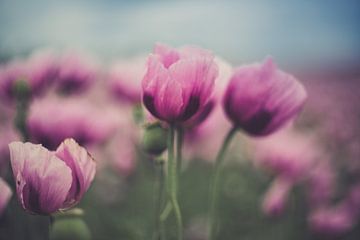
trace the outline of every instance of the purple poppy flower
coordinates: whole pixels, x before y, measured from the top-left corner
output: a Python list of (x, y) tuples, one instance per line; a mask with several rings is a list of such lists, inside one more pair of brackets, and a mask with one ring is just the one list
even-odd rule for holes
[(218, 74), (218, 68), (211, 53), (203, 49), (192, 47), (185, 47), (178, 49), (174, 49), (167, 46), (159, 44), (155, 46), (154, 54), (149, 55), (146, 74), (142, 82), (143, 92), (143, 101), (146, 108), (156, 117), (170, 123), (182, 123), (189, 119), (197, 113), (202, 111), (210, 99), (213, 91), (214, 82)]
[(95, 63), (90, 59), (78, 54), (72, 53), (67, 53), (60, 58), (59, 63), (59, 68), (58, 77), (56, 81), (56, 89), (63, 93), (75, 93), (82, 92), (90, 87), (96, 79), (97, 71), (97, 67)]
[[(54, 150), (65, 138), (73, 138), (82, 145), (88, 146), (100, 143), (106, 140), (113, 132), (116, 126), (116, 115), (109, 109), (101, 109), (97, 108), (88, 101), (84, 99), (76, 98), (61, 99), (53, 98), (47, 98), (41, 100), (35, 101), (30, 107), (29, 115), (27, 121), (28, 130), (32, 141), (42, 144), (49, 149)], [(50, 116), (57, 116), (55, 117), (48, 117)]]
[(235, 70), (226, 91), (223, 101), (224, 108), (227, 115), (234, 125), (242, 129), (250, 135), (259, 136), (267, 135), (272, 133), (281, 127), (295, 116), (301, 109), (306, 99), (307, 95), (303, 85), (290, 75), (277, 69), (271, 58), (267, 58), (262, 64), (255, 64), (241, 67)]
[(0, 68), (0, 95), (3, 99), (8, 101), (13, 99), (15, 95), (14, 91), (15, 83), (20, 80), (26, 82), (29, 88), (31, 96), (36, 96), (42, 93), (51, 82), (56, 78), (57, 72), (57, 60), (54, 54), (48, 51), (40, 51), (34, 53), (26, 60), (15, 60), (8, 63), (4, 65)]
[(78, 203), (83, 195), (88, 189), (94, 177), (96, 169), (95, 162), (85, 149), (80, 146), (72, 139), (66, 139), (55, 152), (49, 150), (40, 145), (36, 145), (31, 143), (13, 142), (9, 144), (12, 168), (16, 184), (17, 196), (23, 208), (27, 211), (34, 214), (48, 215), (60, 210), (68, 209)]

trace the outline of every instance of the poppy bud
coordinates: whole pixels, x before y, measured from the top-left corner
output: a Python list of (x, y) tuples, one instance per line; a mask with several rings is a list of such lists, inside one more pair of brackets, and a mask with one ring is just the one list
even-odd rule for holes
[(159, 122), (157, 122), (146, 126), (143, 137), (142, 144), (144, 150), (148, 153), (154, 155), (160, 155), (167, 147), (167, 129), (163, 128)]

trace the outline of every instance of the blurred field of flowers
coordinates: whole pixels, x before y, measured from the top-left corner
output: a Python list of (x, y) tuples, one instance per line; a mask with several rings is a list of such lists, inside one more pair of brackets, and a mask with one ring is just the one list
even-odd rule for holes
[[(339, 239), (360, 240), (360, 106), (360, 32), (358, 28), (360, 17), (360, 4), (356, 1), (325, 1), (301, 2), (280, 0), (273, 3), (262, 1), (152, 1), (127, 2), (123, 1), (66, 1), (58, 2), (36, 1), (26, 2), (5, 0), (0, 4), (0, 240), (48, 239), (49, 218), (29, 214), (24, 211), (18, 201), (10, 163), (9, 143), (15, 141), (27, 141), (39, 143), (53, 152), (67, 138), (72, 138), (91, 153), (97, 164), (96, 175), (92, 185), (78, 205), (84, 212), (84, 219), (94, 240), (133, 239), (156, 239), (158, 204), (157, 193), (162, 184), (158, 158), (148, 154), (147, 145), (154, 140), (144, 138), (145, 131), (159, 118), (169, 122), (172, 116), (156, 116), (143, 101), (144, 77), (150, 67), (149, 55), (157, 42), (162, 42), (178, 47), (189, 45), (201, 46), (212, 51), (218, 71), (211, 100), (204, 107), (204, 114), (186, 121), (184, 128), (183, 161), (179, 174), (179, 188), (177, 193), (183, 216), (184, 240), (208, 240), (210, 189), (216, 156), (226, 135), (232, 124), (224, 112), (222, 101), (231, 77), (242, 66), (262, 61), (266, 56), (271, 56), (279, 69), (291, 74), (303, 84), (308, 95), (305, 105), (298, 117), (268, 136), (259, 136), (246, 130), (239, 131), (229, 149), (219, 183), (218, 226), (217, 239), (285, 239)], [(165, 239), (176, 239), (176, 219), (171, 213), (166, 222)], [(263, 68), (276, 68), (269, 58), (262, 63)]]

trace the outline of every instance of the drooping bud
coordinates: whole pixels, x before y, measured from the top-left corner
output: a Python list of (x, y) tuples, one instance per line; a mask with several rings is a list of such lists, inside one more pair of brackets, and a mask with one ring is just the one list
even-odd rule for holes
[(143, 137), (142, 142), (143, 149), (148, 153), (154, 155), (160, 155), (167, 147), (167, 129), (163, 128), (159, 122), (157, 122), (146, 126)]

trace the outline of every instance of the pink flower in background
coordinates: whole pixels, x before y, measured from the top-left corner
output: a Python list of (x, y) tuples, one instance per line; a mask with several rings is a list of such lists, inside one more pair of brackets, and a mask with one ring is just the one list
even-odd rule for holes
[(313, 230), (319, 233), (327, 235), (333, 235), (331, 234), (339, 235), (343, 234), (349, 231), (357, 222), (360, 216), (360, 184), (358, 183), (350, 187), (348, 192), (344, 198), (335, 205), (331, 206), (330, 204), (324, 203), (324, 206), (316, 208), (311, 213), (309, 218), (309, 222)]
[(9, 201), (12, 195), (12, 192), (10, 188), (6, 182), (1, 178), (0, 179), (0, 213), (0, 218)]
[(254, 164), (258, 167), (267, 169), (276, 175), (276, 179), (266, 194), (263, 204), (263, 209), (266, 214), (274, 216), (281, 214), (284, 210), (288, 193), (295, 184), (301, 183), (305, 184), (311, 209), (326, 205), (332, 199), (334, 188), (334, 174), (330, 166), (329, 159), (315, 137), (315, 136), (295, 131), (292, 126), (290, 126), (266, 138), (258, 138), (253, 141), (254, 146), (253, 151), (254, 153), (253, 158)]
[(113, 96), (121, 101), (128, 102), (134, 104), (141, 103), (141, 82), (145, 74), (146, 70), (146, 57), (137, 57), (135, 58), (129, 59), (116, 62), (110, 67), (107, 77), (109, 82), (109, 89)]
[(285, 208), (289, 193), (292, 187), (293, 183), (287, 179), (282, 179), (281, 177), (277, 177), (272, 183), (270, 187), (267, 191), (263, 200), (262, 207), (263, 211), (266, 215), (273, 216), (278, 216), (282, 214)]
[(127, 134), (125, 135), (119, 136), (114, 139), (113, 145), (111, 150), (112, 156), (111, 164), (118, 173), (123, 176), (128, 176), (135, 170), (136, 164), (136, 143), (132, 137), (134, 136)]
[(114, 169), (122, 176), (129, 176), (135, 170), (137, 157), (137, 147), (139, 143), (141, 128), (136, 125), (132, 116), (132, 108), (129, 106), (124, 106), (117, 110), (119, 115), (117, 129), (114, 137), (110, 143), (109, 142), (109, 147), (106, 151), (108, 155), (109, 165)]
[(341, 207), (334, 207), (332, 208), (322, 208), (315, 211), (310, 214), (309, 218), (309, 222), (312, 230), (316, 232), (331, 236), (343, 234), (351, 229), (354, 224), (354, 220), (345, 208)]
[(183, 123), (202, 110), (211, 98), (215, 79), (218, 74), (218, 68), (214, 61), (212, 54), (206, 50), (193, 47), (185, 47), (178, 49), (174, 49), (167, 46), (159, 44), (155, 46), (154, 53), (149, 56), (146, 74), (142, 82), (143, 94), (143, 101), (146, 108), (156, 117), (162, 120), (172, 123)]
[(323, 161), (319, 161), (315, 164), (309, 169), (307, 178), (305, 183), (307, 193), (307, 197), (309, 201), (309, 203), (312, 208), (316, 208), (320, 206), (323, 206), (330, 203), (335, 193), (336, 185), (336, 173), (334, 168), (330, 162), (329, 157), (324, 157)]
[(116, 117), (114, 112), (109, 108), (98, 108), (85, 99), (75, 98), (60, 99), (52, 98), (45, 98), (34, 102), (31, 106), (27, 121), (27, 127), (31, 138), (34, 142), (43, 144), (46, 147), (53, 150), (66, 138), (73, 138), (81, 144), (87, 146), (101, 143), (111, 136), (116, 126), (117, 117)]
[(320, 146), (315, 140), (313, 136), (304, 135), (295, 131), (290, 126), (266, 138), (258, 138), (253, 141), (254, 145), (254, 161), (255, 165), (268, 169), (269, 169), (277, 175), (284, 177), (292, 181), (297, 181), (303, 179), (309, 172), (316, 161), (320, 161), (323, 156)]
[(32, 53), (32, 54), (27, 61), (27, 66), (29, 70), (29, 78), (34, 82), (40, 85), (44, 85), (44, 87), (48, 87), (57, 78), (58, 70), (58, 58), (52, 50), (42, 49)]
[(4, 65), (0, 66), (0, 97), (5, 101), (10, 101), (14, 99), (15, 95), (14, 89), (16, 81), (21, 80), (26, 81), (32, 93), (39, 92), (42, 86), (36, 82), (32, 82), (29, 76), (27, 67), (25, 61), (15, 60), (14, 61), (7, 63)]
[(13, 141), (19, 140), (19, 137), (12, 126), (12, 124), (4, 124), (4, 125), (0, 127), (0, 176), (4, 176), (6, 173), (8, 169), (8, 165), (10, 158), (8, 146), (9, 143)]
[(296, 116), (303, 106), (307, 96), (304, 88), (301, 83), (297, 81), (294, 77), (277, 69), (271, 58), (267, 58), (262, 64), (256, 64), (244, 66), (236, 69), (227, 88), (223, 101), (224, 108), (227, 115), (234, 125), (242, 129), (251, 135), (260, 136), (271, 134)]
[(16, 81), (21, 80), (27, 82), (32, 96), (41, 94), (50, 84), (56, 77), (57, 71), (57, 59), (52, 52), (43, 50), (43, 51), (34, 52), (27, 60), (17, 60), (13, 61), (1, 66), (0, 71), (0, 94), (3, 99), (8, 100), (13, 99), (14, 95), (14, 85)]
[(74, 53), (66, 53), (60, 58), (59, 63), (59, 68), (58, 77), (56, 81), (56, 87), (60, 92), (65, 93), (69, 93), (80, 92), (85, 90), (89, 88), (96, 79), (98, 70), (96, 65), (90, 58)]
[(80, 147), (73, 139), (66, 139), (58, 148), (55, 152), (50, 151), (40, 145), (29, 143), (13, 142), (9, 144), (11, 159), (11, 163), (16, 184), (18, 198), (23, 208), (30, 213), (45, 215), (51, 214), (61, 209), (67, 209), (77, 204), (88, 189), (95, 175), (96, 165), (94, 161), (84, 148)]

